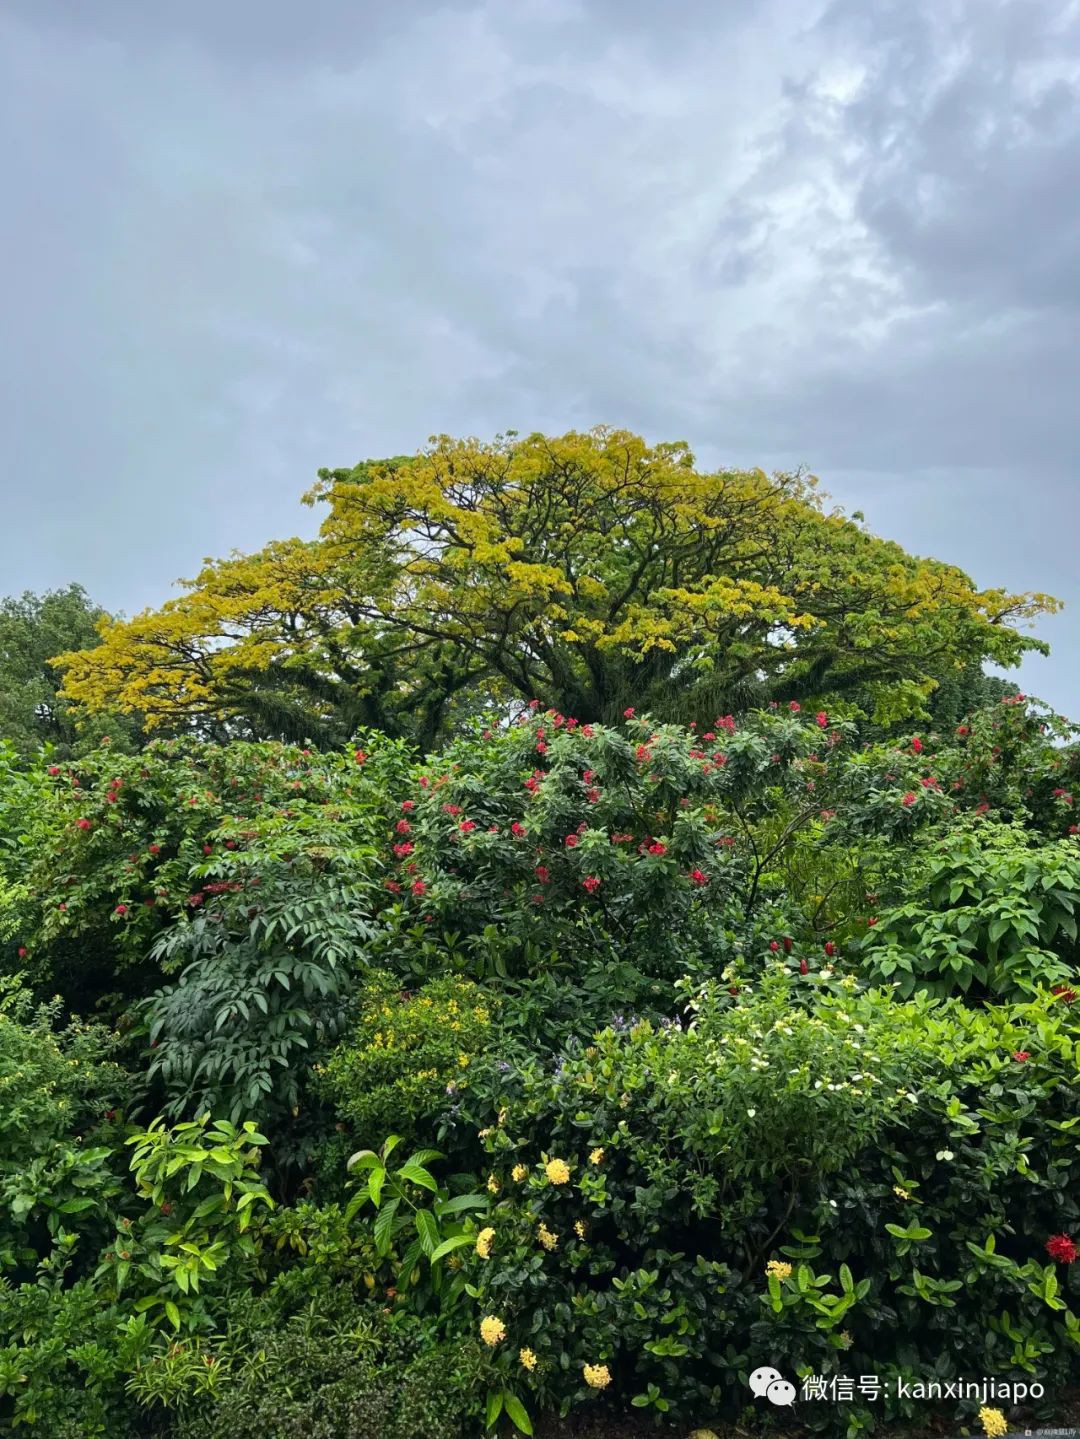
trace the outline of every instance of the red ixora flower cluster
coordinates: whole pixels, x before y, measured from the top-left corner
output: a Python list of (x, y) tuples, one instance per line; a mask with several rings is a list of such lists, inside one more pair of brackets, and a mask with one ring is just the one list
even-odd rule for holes
[(1049, 1256), (1058, 1263), (1069, 1264), (1074, 1263), (1080, 1254), (1072, 1237), (1062, 1234), (1053, 1236), (1046, 1242), (1045, 1249)]

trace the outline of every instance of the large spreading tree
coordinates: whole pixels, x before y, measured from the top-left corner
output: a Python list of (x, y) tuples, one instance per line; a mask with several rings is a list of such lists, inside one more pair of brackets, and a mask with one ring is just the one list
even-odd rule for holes
[(558, 437), (504, 435), (490, 443), (437, 437), (419, 454), (322, 472), (307, 500), (328, 507), (319, 539), (286, 541), (208, 565), (179, 598), (131, 620), (104, 624), (98, 647), (64, 656), (66, 696), (87, 706), (136, 711), (157, 729), (337, 741), (368, 724), (430, 744), (456, 710), (534, 699), (585, 721), (608, 721), (631, 704), (663, 718), (692, 719), (776, 695), (812, 700), (851, 695), (883, 721), (919, 713), (938, 684), (988, 660), (1009, 666), (1043, 644), (1022, 630), (1027, 620), (1056, 606), (1048, 596), (978, 589), (965, 573), (941, 560), (917, 558), (820, 501), (812, 476), (700, 470), (685, 443), (650, 445), (629, 432), (602, 428)]

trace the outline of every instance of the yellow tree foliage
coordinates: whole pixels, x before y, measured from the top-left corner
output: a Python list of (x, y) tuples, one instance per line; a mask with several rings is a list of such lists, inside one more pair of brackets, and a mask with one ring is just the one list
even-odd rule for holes
[(147, 726), (342, 738), (363, 723), (433, 739), (454, 696), (535, 698), (581, 720), (610, 720), (631, 704), (666, 717), (707, 718), (748, 698), (856, 696), (884, 719), (917, 713), (939, 680), (990, 659), (1008, 665), (1042, 644), (1016, 627), (1058, 605), (1049, 596), (978, 589), (959, 568), (915, 557), (820, 502), (813, 477), (757, 471), (700, 472), (685, 443), (650, 445), (629, 432), (601, 428), (557, 437), (504, 435), (489, 443), (438, 436), (416, 457), (364, 463), (352, 470), (323, 471), (306, 501), (328, 507), (318, 540), (276, 542), (257, 554), (209, 563), (181, 597), (129, 621), (104, 624), (100, 647), (62, 657), (65, 695), (86, 705), (140, 712)]

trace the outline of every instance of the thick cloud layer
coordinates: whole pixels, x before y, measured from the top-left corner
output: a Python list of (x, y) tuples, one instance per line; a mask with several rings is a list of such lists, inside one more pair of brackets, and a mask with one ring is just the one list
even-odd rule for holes
[[(0, 17), (5, 342), (0, 360), (0, 427), (5, 465), (4, 591), (82, 581), (103, 604), (130, 612), (159, 600), (204, 557), (314, 526), (296, 500), (318, 466), (418, 448), (429, 436), (620, 423), (658, 439), (687, 438), (704, 462), (811, 467), (834, 497), (913, 549), (958, 561), (981, 582), (1075, 596), (1080, 356), (1080, 5), (1069, 0), (751, 0), (498, 0), (386, 5), (345, 0), (195, 0), (163, 7), (122, 0), (7, 0)], [(1071, 611), (1041, 626), (1056, 655), (1026, 665), (1022, 683), (1080, 718), (1079, 621)]]

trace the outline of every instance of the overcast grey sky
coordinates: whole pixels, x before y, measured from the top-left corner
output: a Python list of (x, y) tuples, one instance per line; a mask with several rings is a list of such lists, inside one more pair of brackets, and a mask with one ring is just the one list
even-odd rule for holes
[(392, 0), (0, 0), (0, 265), (5, 290), (0, 392), (4, 495), (3, 593), (81, 581), (104, 605), (130, 613), (161, 600), (206, 557), (312, 529), (318, 518), (297, 503), (318, 466), (419, 449), (431, 433), (477, 434), (618, 424), (658, 439), (686, 439), (706, 463), (809, 468), (837, 500), (913, 550), (961, 563), (980, 583), (1049, 590), (1071, 603), (1040, 627), (1056, 653), (1024, 667), (1023, 685), (1080, 718), (1078, 523), (1080, 519), (1080, 2), (1038, 0), (468, 0), (442, 5)]

